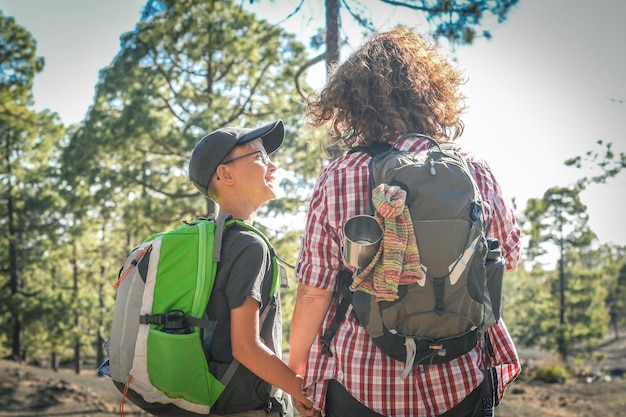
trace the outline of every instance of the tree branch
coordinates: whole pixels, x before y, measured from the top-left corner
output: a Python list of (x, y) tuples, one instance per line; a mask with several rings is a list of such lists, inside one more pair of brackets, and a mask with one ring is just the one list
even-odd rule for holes
[(310, 67), (324, 60), (326, 56), (326, 53), (323, 53), (316, 57), (315, 57), (308, 61), (298, 69), (294, 76), (295, 86), (300, 96), (306, 99), (305, 95), (301, 89), (299, 81), (299, 78), (304, 71)]

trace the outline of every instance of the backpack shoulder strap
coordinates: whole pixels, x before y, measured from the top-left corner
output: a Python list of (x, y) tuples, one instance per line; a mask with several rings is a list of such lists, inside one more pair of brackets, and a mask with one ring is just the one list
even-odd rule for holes
[(366, 153), (372, 157), (377, 156), (375, 155), (381, 154), (392, 149), (394, 147), (388, 143), (379, 142), (375, 142), (371, 144), (366, 146), (357, 146), (349, 150), (348, 153), (349, 155), (351, 153), (362, 152)]
[(330, 325), (325, 332), (320, 338), (320, 342), (322, 346), (322, 352), (331, 358), (333, 355), (330, 346), (331, 341), (346, 315), (347, 310), (352, 301), (352, 293), (349, 288), (352, 281), (352, 274), (349, 270), (344, 270), (339, 273), (338, 280), (338, 291), (340, 295), (340, 300)]
[(482, 339), (483, 361), (484, 380), (482, 384), (483, 396), (483, 405), (485, 416), (493, 416), (493, 409), (499, 404), (498, 395), (498, 374), (495, 368), (488, 368), (488, 362), (490, 357), (494, 357), (494, 350), (488, 331), (485, 331), (483, 341)]
[[(230, 215), (225, 214), (219, 216), (216, 222), (215, 242), (214, 245), (213, 260), (217, 262), (219, 259), (221, 251), (221, 243), (225, 229), (235, 224), (254, 232), (262, 238), (269, 250), (272, 262), (272, 270), (273, 278), (270, 290), (270, 298), (276, 296), (280, 281), (280, 274), (281, 268), (278, 263), (278, 257), (269, 239), (258, 229), (242, 220), (235, 219)], [(219, 241), (219, 247), (217, 250), (218, 243)]]
[(398, 137), (394, 143), (394, 147), (401, 141), (410, 137), (421, 138), (428, 140), (430, 143), (429, 147), (436, 147), (440, 149), (441, 151), (440, 143), (434, 139), (429, 136), (417, 133), (407, 133)]
[(212, 257), (213, 262), (219, 262), (221, 257), (221, 250), (224, 231), (226, 227), (226, 223), (232, 220), (232, 216), (227, 214), (221, 215), (215, 220), (215, 234), (213, 250)]

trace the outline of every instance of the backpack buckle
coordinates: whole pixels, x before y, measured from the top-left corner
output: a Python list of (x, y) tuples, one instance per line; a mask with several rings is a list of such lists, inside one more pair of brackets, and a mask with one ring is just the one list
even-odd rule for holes
[(434, 351), (439, 356), (446, 356), (446, 349), (440, 344), (436, 345), (430, 345), (429, 348)]
[(330, 339), (331, 339), (333, 335), (329, 334), (330, 330), (329, 328), (321, 338), (320, 336), (320, 343), (322, 347), (322, 353), (328, 356), (329, 357), (333, 357), (333, 354), (330, 348)]
[(481, 204), (477, 202), (473, 202), (472, 205), (472, 211), (471, 216), (472, 220), (476, 221), (480, 220), (482, 216), (483, 210), (482, 204)]

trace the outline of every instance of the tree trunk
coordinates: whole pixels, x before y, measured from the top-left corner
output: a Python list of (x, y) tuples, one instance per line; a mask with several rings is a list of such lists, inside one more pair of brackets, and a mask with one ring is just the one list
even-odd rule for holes
[[(329, 75), (330, 69), (339, 63), (340, 52), (339, 37), (339, 28), (340, 24), (339, 19), (339, 0), (325, 0), (326, 14), (326, 52), (325, 56), (327, 75), (327, 80)], [(325, 148), (330, 159), (333, 160), (341, 156), (344, 152), (337, 145)]]
[[(21, 290), (20, 286), (18, 268), (18, 255), (17, 246), (18, 232), (16, 227), (15, 210), (12, 191), (12, 182), (10, 179), (12, 175), (10, 158), (11, 143), (9, 135), (7, 135), (6, 147), (5, 151), (6, 159), (6, 166), (8, 181), (6, 181), (7, 187), (7, 201), (8, 244), (9, 266), (9, 286), (11, 297), (14, 298)], [(11, 351), (11, 355), (14, 360), (21, 362), (24, 358), (22, 358), (22, 326), (19, 306), (12, 303), (10, 310), (13, 323)]]
[(12, 312), (13, 318), (13, 323), (12, 346), (12, 358), (17, 361), (20, 362), (25, 359), (22, 354), (22, 332), (21, 321), (20, 317), (19, 312)]
[(339, 0), (325, 0), (326, 16), (326, 46), (327, 50), (326, 54), (327, 76), (331, 67), (335, 65), (339, 62)]
[[(79, 323), (80, 312), (77, 306), (74, 313), (75, 314), (74, 321), (75, 329), (76, 333), (74, 341), (74, 369), (76, 374), (81, 374), (81, 356), (80, 333), (80, 321)], [(76, 244), (74, 241), (73, 252), (73, 258), (72, 262), (73, 268), (73, 287), (74, 299), (77, 300), (78, 296), (78, 268), (77, 261)]]
[(56, 352), (52, 351), (50, 357), (50, 366), (53, 371), (57, 372), (58, 370), (58, 358)]
[[(99, 287), (99, 304), (100, 310), (98, 331), (96, 337), (96, 366), (98, 366), (105, 361), (104, 348), (104, 343), (106, 339), (104, 332), (104, 316), (105, 312), (104, 297), (104, 293), (103, 289), (104, 285), (105, 273), (106, 270), (103, 265), (101, 268), (101, 281)], [(99, 372), (96, 373), (98, 377), (104, 376)]]
[(563, 233), (563, 220), (561, 216), (559, 216), (559, 228), (560, 232), (559, 247), (560, 252), (559, 267), (559, 282), (560, 308), (559, 315), (560, 331), (558, 343), (558, 349), (562, 360), (565, 364), (567, 360), (567, 355), (566, 336), (565, 332), (566, 328), (565, 311), (565, 264), (564, 266), (565, 258), (565, 253)]

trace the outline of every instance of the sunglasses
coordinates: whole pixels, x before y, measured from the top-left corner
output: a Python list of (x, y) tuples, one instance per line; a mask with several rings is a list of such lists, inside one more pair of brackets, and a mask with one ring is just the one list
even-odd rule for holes
[(249, 156), (257, 154), (257, 153), (261, 155), (261, 159), (263, 164), (267, 166), (269, 164), (270, 160), (270, 159), (265, 150), (261, 149), (263, 150), (259, 150), (246, 154), (242, 155), (226, 161), (222, 162), (222, 164), (227, 164), (238, 160)]

